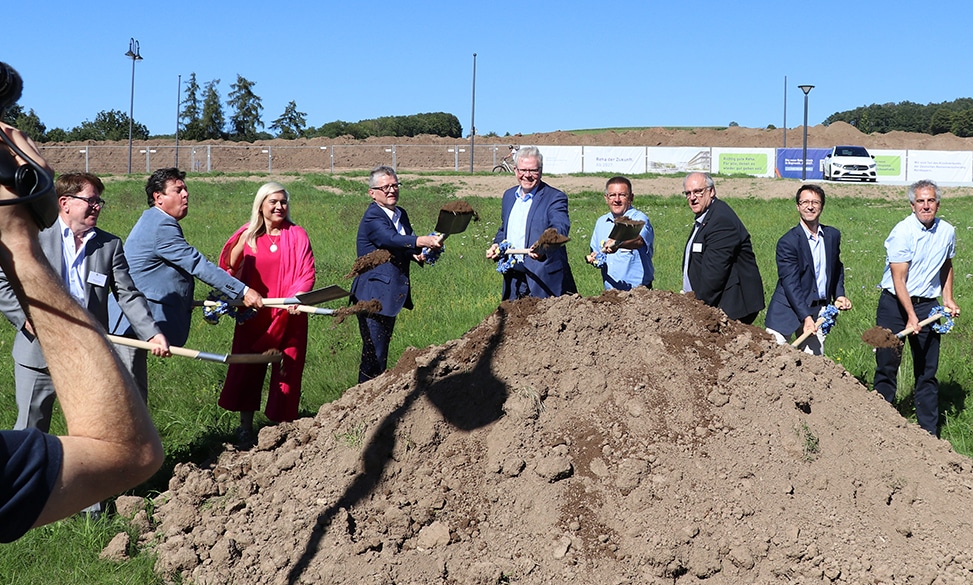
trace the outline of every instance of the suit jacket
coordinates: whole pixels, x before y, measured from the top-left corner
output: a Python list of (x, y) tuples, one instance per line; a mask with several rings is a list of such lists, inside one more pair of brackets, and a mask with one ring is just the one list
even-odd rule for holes
[(688, 277), (695, 296), (708, 305), (721, 308), (730, 319), (738, 319), (760, 311), (765, 306), (761, 276), (755, 258), (749, 233), (734, 211), (724, 201), (714, 198), (709, 207), (702, 225), (693, 238), (689, 253)]
[[(145, 297), (136, 287), (130, 275), (120, 238), (94, 227), (94, 234), (85, 245), (86, 264), (85, 285), (86, 308), (103, 327), (108, 328), (108, 299), (113, 293), (120, 307), (133, 325), (134, 333), (142, 340), (146, 340), (160, 333), (150, 313)], [(0, 310), (19, 331), (14, 342), (12, 355), (18, 363), (34, 368), (46, 368), (46, 362), (35, 337), (27, 332), (24, 327), (26, 316), (4, 274), (0, 273)], [(63, 242), (58, 221), (52, 226), (40, 232), (38, 237), (41, 249), (57, 273), (63, 273)]]
[[(172, 345), (183, 346), (188, 338), (193, 307), (195, 277), (232, 299), (242, 299), (246, 288), (244, 284), (226, 273), (187, 242), (177, 220), (156, 207), (151, 207), (144, 212), (131, 231), (125, 244), (125, 256), (129, 263), (131, 276), (137, 287), (144, 293), (156, 323)], [(127, 325), (121, 322), (115, 330), (125, 330)]]
[[(779, 279), (768, 308), (765, 323), (766, 327), (787, 335), (798, 330), (807, 316), (817, 317), (817, 310), (810, 307), (811, 303), (818, 300), (818, 292), (812, 256), (804, 228), (799, 224), (783, 235), (777, 243), (776, 258)], [(825, 248), (826, 270), (826, 302), (833, 302), (838, 296), (845, 296), (843, 264), (840, 259), (840, 232), (834, 228), (822, 225), (821, 231)]]
[[(523, 266), (528, 279), (531, 296), (542, 298), (576, 293), (577, 289), (569, 263), (566, 248), (562, 246), (550, 250), (539, 261), (525, 255)], [(533, 196), (531, 206), (527, 218), (525, 247), (530, 247), (547, 228), (554, 227), (560, 235), (568, 236), (570, 231), (567, 196), (561, 191), (541, 181)], [(517, 187), (513, 187), (504, 192), (502, 200), (501, 224), (493, 242), (498, 244), (507, 238), (508, 220), (516, 198)], [(505, 276), (502, 299), (506, 300), (513, 297), (510, 278)]]
[(355, 277), (351, 290), (352, 301), (379, 300), (382, 306), (381, 315), (394, 317), (404, 308), (412, 310), (413, 306), (410, 283), (410, 263), (414, 260), (413, 255), (422, 252), (416, 246), (417, 237), (414, 233), (406, 211), (402, 207), (397, 207), (401, 212), (400, 223), (404, 229), (406, 235), (399, 234), (387, 213), (377, 204), (373, 202), (366, 209), (359, 226), (356, 243), (357, 253), (359, 257), (379, 249), (384, 249), (391, 253), (391, 260), (373, 268)]

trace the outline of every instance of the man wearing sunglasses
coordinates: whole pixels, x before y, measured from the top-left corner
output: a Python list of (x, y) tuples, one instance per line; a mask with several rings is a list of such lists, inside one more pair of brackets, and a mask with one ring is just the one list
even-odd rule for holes
[(684, 179), (684, 195), (695, 218), (683, 257), (683, 293), (691, 292), (705, 304), (722, 309), (729, 318), (751, 325), (765, 305), (761, 278), (753, 251), (749, 232), (729, 205), (716, 197), (715, 183), (709, 174), (694, 171)]
[[(67, 173), (59, 176), (55, 183), (59, 212), (57, 221), (38, 235), (41, 248), (68, 291), (104, 327), (108, 327), (108, 298), (114, 294), (121, 309), (132, 323), (139, 338), (159, 345), (160, 349), (153, 352), (160, 356), (168, 356), (168, 342), (152, 318), (145, 297), (135, 286), (129, 274), (121, 239), (96, 227), (100, 213), (107, 203), (101, 198), (105, 187), (98, 177), (89, 173)], [(49, 432), (55, 392), (45, 359), (30, 323), (4, 276), (0, 280), (0, 310), (19, 331), (12, 346), (18, 414), (15, 429), (37, 428), (43, 432)], [(145, 382), (133, 373), (145, 400)]]

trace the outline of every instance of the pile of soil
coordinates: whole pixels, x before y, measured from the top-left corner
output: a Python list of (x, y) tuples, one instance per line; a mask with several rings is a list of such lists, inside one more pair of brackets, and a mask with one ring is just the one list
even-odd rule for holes
[(406, 352), (394, 369), (323, 406), (316, 417), (262, 429), (253, 451), (228, 450), (209, 466), (180, 465), (154, 511), (154, 530), (144, 536), (157, 542), (157, 570), (193, 583), (465, 584), (906, 583), (966, 583), (973, 580), (973, 557), (967, 548), (973, 523), (973, 464), (907, 420), (832, 361), (775, 344), (763, 331), (727, 319), (723, 313), (677, 293), (641, 290), (583, 298), (575, 296), (507, 303), (457, 341)]

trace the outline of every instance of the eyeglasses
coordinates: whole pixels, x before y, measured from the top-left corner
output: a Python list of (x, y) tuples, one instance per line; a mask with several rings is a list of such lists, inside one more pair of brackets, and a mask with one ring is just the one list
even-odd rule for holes
[(516, 172), (523, 175), (537, 175), (541, 172), (539, 168), (528, 169), (524, 169), (516, 168)]
[(107, 202), (99, 197), (95, 197), (87, 198), (74, 195), (67, 195), (67, 197), (83, 201), (91, 208), (104, 208), (107, 204)]
[(699, 197), (711, 188), (709, 187), (704, 187), (699, 189), (683, 191), (683, 195), (688, 198), (692, 196), (693, 197)]
[(387, 194), (392, 193), (390, 192), (399, 190), (401, 183), (395, 182), (384, 186), (380, 186), (370, 187), (370, 189), (379, 190)]
[(823, 206), (822, 202), (817, 200), (802, 200), (798, 202), (798, 206), (804, 208), (815, 206)]

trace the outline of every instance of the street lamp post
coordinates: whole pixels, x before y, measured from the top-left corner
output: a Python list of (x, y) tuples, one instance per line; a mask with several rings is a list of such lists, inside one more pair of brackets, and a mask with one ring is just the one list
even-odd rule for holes
[(805, 85), (807, 84), (798, 86), (804, 94), (804, 112), (803, 135), (802, 173), (802, 181), (806, 180), (807, 150), (807, 135), (808, 113), (808, 93), (815, 87), (812, 85)]
[(477, 54), (473, 52), (473, 74), (472, 81), (471, 120), (470, 143), (470, 173), (474, 173), (474, 157), (475, 151), (474, 147), (475, 141), (475, 93), (476, 71), (476, 60)]
[(132, 59), (131, 90), (130, 98), (129, 133), (128, 160), (128, 174), (132, 174), (132, 154), (134, 97), (135, 62), (143, 59), (140, 53), (139, 42), (133, 38), (130, 38), (129, 50), (124, 55)]

